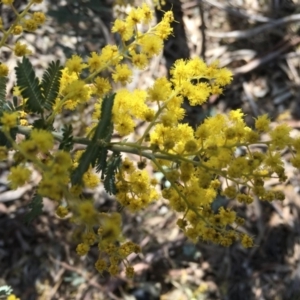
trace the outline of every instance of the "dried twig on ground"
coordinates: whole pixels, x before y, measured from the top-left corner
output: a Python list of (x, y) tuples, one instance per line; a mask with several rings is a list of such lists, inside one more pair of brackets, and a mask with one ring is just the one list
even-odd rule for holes
[(248, 73), (257, 68), (271, 61), (276, 58), (285, 51), (291, 47), (295, 46), (300, 43), (300, 37), (297, 37), (286, 43), (280, 48), (264, 56), (253, 60), (247, 64), (241, 67), (234, 69), (233, 71), (235, 75)]
[(201, 4), (200, 2), (199, 6), (201, 22), (200, 29), (202, 38), (201, 55), (202, 58), (205, 62), (206, 56), (206, 34), (205, 36), (206, 28), (204, 14), (204, 10), (202, 2)]
[(220, 32), (208, 31), (206, 32), (208, 36), (218, 38), (226, 38), (245, 39), (250, 38), (273, 28), (287, 24), (300, 21), (300, 14), (293, 14), (295, 15), (288, 16), (271, 22), (248, 30), (239, 30), (228, 32)]
[[(211, 6), (213, 6), (220, 9), (220, 10), (225, 11), (229, 14), (234, 15), (241, 18), (245, 18), (249, 20), (266, 23), (272, 21), (273, 19), (257, 14), (253, 12), (250, 13), (246, 10), (239, 8), (227, 5), (224, 4), (219, 1), (211, 0), (199, 0), (200, 3), (205, 3)], [(192, 2), (189, 2), (190, 6)]]

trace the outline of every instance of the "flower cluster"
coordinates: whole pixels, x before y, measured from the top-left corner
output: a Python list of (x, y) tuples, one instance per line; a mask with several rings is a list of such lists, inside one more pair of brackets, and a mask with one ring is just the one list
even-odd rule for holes
[[(2, 31), (3, 35), (0, 41), (0, 48), (5, 47), (12, 48), (8, 45), (6, 43), (10, 35), (19, 36), (24, 32), (33, 32), (37, 30), (39, 26), (44, 24), (46, 20), (45, 14), (41, 12), (36, 12), (30, 13), (30, 8), (34, 5), (42, 2), (44, 0), (30, 0), (26, 6), (21, 13), (17, 12), (13, 5), (15, 0), (1, 0), (2, 4), (10, 6), (15, 14), (15, 18), (12, 24), (4, 24), (2, 18), (0, 18), (0, 30)], [(24, 56), (32, 53), (25, 44), (19, 41), (17, 41), (13, 47), (13, 51), (16, 56)], [(3, 70), (4, 69), (9, 69), (3, 64), (1, 64), (0, 72), (0, 76), (7, 76)]]
[(145, 170), (141, 170), (137, 169), (129, 159), (125, 158), (122, 163), (122, 166), (117, 178), (117, 192), (116, 196), (119, 202), (124, 206), (128, 207), (132, 212), (137, 211), (147, 206), (152, 202), (159, 199), (159, 195), (155, 189), (156, 181), (150, 180), (148, 172)]
[[(121, 227), (121, 219), (120, 214), (116, 213), (109, 214), (105, 213), (95, 214), (95, 212), (91, 202), (86, 202), (84, 205), (86, 209), (80, 208), (78, 217), (82, 219), (84, 223), (89, 225), (81, 236), (82, 242), (77, 245), (76, 251), (78, 255), (82, 256), (87, 254), (92, 246), (97, 245), (99, 252), (99, 257), (95, 264), (95, 268), (101, 273), (105, 271), (109, 272), (112, 275), (117, 275), (120, 271), (119, 265), (122, 261), (126, 268), (126, 272), (127, 276), (132, 277), (133, 275), (133, 268), (126, 259), (127, 256), (132, 253), (138, 253), (141, 251), (139, 246), (131, 242), (125, 242), (121, 243), (123, 239), (120, 229)], [(91, 225), (98, 226), (97, 232), (95, 232)]]
[[(182, 122), (185, 114), (182, 104), (186, 98), (192, 106), (201, 105), (212, 95), (220, 94), (233, 78), (231, 72), (225, 68), (220, 68), (217, 61), (209, 65), (199, 58), (176, 61), (170, 72), (170, 79), (158, 77), (148, 89), (130, 91), (125, 87), (133, 78), (132, 66), (142, 70), (149, 64), (150, 60), (162, 50), (164, 40), (172, 34), (171, 23), (175, 20), (171, 11), (166, 12), (161, 22), (151, 27), (154, 12), (145, 4), (138, 8), (132, 9), (124, 20), (118, 19), (113, 23), (112, 32), (120, 36), (121, 46), (107, 45), (98, 53), (92, 52), (86, 60), (75, 54), (66, 63), (60, 75), (59, 84), (53, 100), (41, 107), (39, 101), (34, 107), (32, 99), (27, 99), (24, 89), (14, 90), (24, 109), (0, 111), (0, 132), (8, 142), (0, 146), (0, 160), (8, 160), (9, 152), (13, 153), (14, 164), (8, 176), (11, 188), (15, 189), (30, 181), (33, 170), (41, 173), (41, 179), (36, 187), (36, 194), (40, 197), (48, 197), (57, 203), (57, 217), (68, 218), (80, 228), (80, 242), (75, 249), (79, 256), (86, 255), (93, 246), (99, 248), (99, 257), (94, 266), (100, 272), (106, 271), (115, 276), (119, 271), (119, 264), (123, 262), (128, 276), (133, 276), (134, 270), (125, 258), (130, 254), (140, 252), (139, 246), (131, 242), (124, 242), (120, 213), (102, 213), (95, 209), (92, 199), (86, 197), (83, 190), (96, 188), (101, 182), (115, 196), (117, 201), (132, 212), (145, 208), (152, 202), (162, 198), (166, 199), (173, 210), (179, 214), (177, 224), (188, 237), (195, 242), (199, 240), (208, 241), (227, 246), (238, 240), (247, 248), (255, 244), (251, 237), (235, 229), (245, 221), (231, 209), (222, 207), (216, 212), (211, 207), (219, 192), (228, 198), (248, 204), (256, 197), (264, 201), (283, 200), (284, 194), (265, 188), (265, 181), (274, 177), (283, 182), (287, 179), (280, 153), (287, 146), (292, 152), (291, 162), (295, 168), (300, 168), (300, 138), (291, 138), (289, 126), (283, 124), (271, 129), (269, 118), (265, 115), (258, 117), (255, 122), (255, 128), (249, 128), (244, 121), (244, 114), (239, 110), (231, 111), (227, 116), (219, 114), (208, 118), (195, 129)], [(85, 136), (76, 137), (60, 134), (54, 123), (67, 110), (79, 116), (88, 105), (94, 107), (91, 114), (92, 124), (85, 131)], [(24, 19), (31, 5), (40, 1), (31, 1), (24, 11), (17, 16), (14, 24), (5, 32), (5, 36), (20, 33), (24, 30), (32, 31), (46, 20), (42, 13), (35, 13)], [(159, 193), (158, 183), (145, 168), (148, 162), (163, 175), (170, 184)], [(134, 142), (126, 140), (141, 121), (145, 124), (145, 131)], [(119, 153), (131, 153), (140, 157), (137, 164), (127, 157), (122, 157)], [(16, 44), (14, 52), (23, 55), (27, 53), (26, 47)], [(251, 145), (262, 143), (267, 149), (263, 152), (258, 152)], [(126, 139), (118, 142), (111, 142), (113, 132)], [(41, 118), (31, 123), (27, 116), (33, 112)], [(0, 76), (7, 76), (9, 70), (1, 63)], [(75, 143), (87, 145), (86, 151), (73, 148)], [(260, 142), (261, 133), (270, 135), (267, 142)], [(242, 156), (237, 155), (237, 148), (245, 149)], [(16, 139), (16, 133), (24, 135), (25, 139)], [(108, 102), (113, 105), (110, 111), (106, 111)], [(1, 1), (10, 6), (13, 1)], [(1, 40), (0, 47), (5, 46), (5, 40)], [(96, 173), (102, 171), (101, 177)], [(110, 114), (112, 119), (106, 120)]]

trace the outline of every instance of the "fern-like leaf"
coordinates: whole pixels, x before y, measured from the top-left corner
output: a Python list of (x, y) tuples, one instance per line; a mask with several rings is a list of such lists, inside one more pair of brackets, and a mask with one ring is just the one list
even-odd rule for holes
[[(101, 172), (101, 171), (106, 169), (107, 163), (108, 149), (106, 147), (102, 147), (104, 148), (101, 148), (97, 156), (96, 161), (96, 171), (97, 173)], [(101, 180), (102, 179), (104, 179), (104, 172), (102, 172)]]
[(35, 120), (32, 125), (34, 129), (39, 129), (50, 130), (47, 126), (47, 125), (44, 119), (42, 118), (38, 118), (40, 119)]
[(43, 113), (43, 104), (45, 100), (42, 94), (41, 87), (39, 83), (39, 79), (36, 76), (33, 67), (27, 57), (23, 57), (22, 62), (18, 62), (16, 69), (17, 84), (20, 89), (22, 97), (29, 100), (26, 101), (26, 107), (30, 112)]
[(100, 151), (101, 147), (97, 145), (90, 143), (87, 147), (85, 151), (81, 156), (77, 167), (73, 172), (71, 177), (71, 181), (73, 185), (79, 185), (82, 183), (82, 179), (83, 175), (88, 169), (90, 165), (94, 163), (97, 157), (98, 152)]
[(3, 108), (2, 106), (3, 111), (13, 112), (16, 111), (16, 107), (15, 107), (13, 102), (9, 101), (6, 101), (3, 106)]
[[(113, 132), (113, 123), (111, 122), (113, 101), (112, 101), (105, 104), (108, 104), (102, 107), (101, 116), (102, 116), (107, 118), (106, 122), (107, 126), (103, 126), (101, 133), (101, 139), (105, 142), (110, 142)], [(108, 150), (104, 145), (100, 150), (95, 161), (96, 171), (98, 173), (102, 171), (102, 175), (101, 178), (104, 179), (104, 171), (106, 168), (108, 152)], [(110, 122), (107, 121), (110, 120)]]
[(101, 108), (101, 118), (95, 130), (94, 137), (93, 135), (92, 141), (97, 142), (95, 141), (102, 140), (106, 140), (108, 135), (110, 134), (113, 129), (112, 126), (112, 111), (114, 100), (115, 94), (111, 94), (113, 95), (108, 96), (103, 99), (103, 102)]
[(111, 121), (112, 113), (113, 102), (115, 94), (103, 98), (101, 113), (101, 118), (97, 125), (93, 136), (91, 142), (87, 147), (85, 151), (82, 155), (79, 161), (78, 167), (74, 171), (71, 177), (72, 184), (74, 185), (82, 183), (82, 178), (83, 174), (87, 171), (90, 165), (94, 167), (99, 159), (99, 155), (105, 146), (101, 145), (99, 141), (106, 141), (107, 135), (111, 132), (112, 128), (112, 119)]
[(25, 223), (29, 224), (30, 223), (35, 219), (42, 214), (43, 210), (43, 200), (41, 195), (36, 194), (33, 198), (28, 207), (30, 210), (25, 216), (25, 220), (24, 218)]
[(63, 139), (60, 144), (59, 147), (60, 150), (68, 151), (72, 150), (74, 142), (73, 141), (73, 129), (71, 124), (69, 125), (64, 125), (66, 126), (62, 129), (63, 133)]
[(60, 81), (62, 75), (62, 71), (63, 67), (61, 66), (60, 65), (60, 61), (56, 61), (56, 62), (52, 61), (54, 62), (51, 62), (46, 71), (44, 72), (41, 85), (44, 98), (44, 102), (43, 104), (44, 108), (50, 111), (51, 110), (56, 98), (58, 94)]
[(6, 88), (7, 78), (5, 77), (0, 77), (0, 110), (2, 111), (3, 106), (6, 101)]
[(119, 168), (121, 164), (121, 157), (120, 153), (116, 152), (115, 152), (112, 157), (111, 157), (109, 162), (105, 171), (104, 180), (104, 187), (107, 193), (115, 195), (117, 192), (117, 190), (115, 182), (115, 177), (116, 173)]
[[(14, 103), (11, 102), (6, 100), (6, 88), (7, 78), (5, 77), (0, 77), (0, 118), (3, 114), (3, 112), (12, 112), (16, 110)], [(9, 150), (12, 146), (11, 142), (8, 140), (4, 133), (0, 131), (0, 146), (6, 146)], [(16, 137), (17, 131), (15, 128), (11, 129), (10, 130), (10, 135), (15, 141)], [(0, 121), (0, 126), (2, 125)]]
[[(0, 131), (0, 146), (5, 146), (6, 148), (11, 149), (12, 147), (12, 143), (7, 138), (4, 134), (4, 133)], [(17, 130), (15, 129), (10, 129), (10, 136), (11, 136), (13, 140), (16, 140)]]

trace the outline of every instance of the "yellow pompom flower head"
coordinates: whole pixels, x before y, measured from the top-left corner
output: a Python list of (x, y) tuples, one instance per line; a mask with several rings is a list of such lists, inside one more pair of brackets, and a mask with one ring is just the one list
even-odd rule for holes
[[(101, 212), (96, 207), (90, 190), (103, 185), (107, 193), (114, 196), (119, 206), (135, 213), (162, 198), (178, 216), (177, 225), (187, 237), (195, 243), (199, 241), (212, 242), (227, 247), (238, 241), (246, 248), (254, 246), (254, 239), (236, 228), (243, 225), (244, 220), (232, 209), (233, 205), (212, 209), (219, 194), (243, 204), (250, 204), (257, 198), (263, 201), (284, 200), (284, 193), (273, 190), (266, 182), (270, 177), (282, 182), (287, 179), (281, 153), (283, 149), (291, 150), (290, 162), (296, 169), (300, 167), (300, 138), (292, 136), (291, 128), (284, 124), (274, 127), (267, 115), (256, 117), (254, 129), (247, 126), (244, 113), (240, 109), (208, 117), (195, 128), (183, 121), (185, 116), (184, 101), (188, 101), (191, 106), (202, 105), (213, 95), (222, 93), (233, 77), (231, 71), (221, 67), (219, 62), (215, 61), (208, 65), (200, 58), (178, 59), (171, 68), (169, 77), (154, 78), (146, 88), (134, 89), (130, 83), (136, 75), (135, 68), (142, 70), (148, 66), (152, 58), (161, 53), (165, 40), (174, 33), (171, 24), (174, 20), (172, 11), (165, 12), (161, 22), (152, 25), (153, 13), (147, 4), (126, 11), (124, 19), (119, 18), (112, 24), (112, 32), (120, 37), (119, 45), (107, 45), (97, 52), (90, 53), (86, 59), (74, 53), (62, 67), (59, 62), (52, 62), (40, 79), (35, 73), (34, 67), (26, 57), (18, 62), (16, 68), (16, 86), (13, 101), (0, 97), (0, 160), (13, 160), (8, 173), (8, 181), (11, 188), (15, 189), (29, 182), (32, 174), (39, 174), (35, 190), (40, 209), (44, 196), (55, 202), (56, 213), (59, 218), (68, 218), (77, 226), (79, 240), (73, 250), (80, 256), (88, 255), (91, 249), (99, 251), (94, 266), (100, 273), (104, 271), (116, 276), (122, 268), (128, 277), (133, 277), (134, 270), (126, 256), (142, 251), (139, 246), (125, 239), (122, 233), (122, 218), (120, 210)], [(0, 18), (0, 25), (5, 40), (10, 34), (18, 35), (25, 31), (34, 31), (47, 20), (42, 12), (30, 12), (30, 7), (43, 1), (29, 1), (8, 30)], [(19, 40), (9, 47), (18, 57), (30, 54), (28, 47)], [(4, 91), (9, 70), (5, 64), (0, 64), (0, 80)], [(162, 191), (158, 188), (159, 180), (153, 176), (151, 167), (167, 180)], [(263, 151), (255, 150), (258, 143), (264, 147)], [(2, 4), (11, 5), (13, 1), (5, 0)], [(260, 141), (260, 134), (266, 136), (266, 140)], [(243, 155), (237, 154), (237, 149), (243, 149)]]

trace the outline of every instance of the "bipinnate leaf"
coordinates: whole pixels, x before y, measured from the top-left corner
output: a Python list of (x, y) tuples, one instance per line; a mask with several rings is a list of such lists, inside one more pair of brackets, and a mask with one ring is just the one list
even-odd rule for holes
[(45, 101), (44, 97), (43, 97), (39, 80), (36, 76), (33, 67), (27, 57), (23, 57), (22, 61), (17, 63), (17, 67), (14, 69), (16, 70), (17, 84), (21, 92), (22, 98), (27, 99), (26, 103), (26, 107), (30, 112), (43, 113), (43, 104)]
[(63, 67), (59, 65), (61, 64), (59, 60), (55, 62), (54, 61), (50, 63), (50, 64), (44, 73), (43, 76), (41, 85), (42, 89), (43, 99), (44, 103), (43, 104), (44, 108), (50, 111), (51, 110), (59, 91), (60, 84), (60, 80), (62, 75), (62, 71)]
[(98, 145), (96, 145), (91, 142), (87, 147), (85, 151), (81, 156), (77, 167), (73, 172), (71, 178), (72, 185), (79, 185), (82, 183), (82, 179), (83, 175), (88, 169), (91, 163), (92, 164), (96, 160), (98, 152), (99, 152), (101, 147)]
[[(105, 170), (106, 169), (107, 161), (108, 151), (107, 147), (102, 147), (99, 152), (96, 159), (96, 171), (98, 174), (101, 170)], [(104, 178), (104, 173), (102, 172), (101, 180), (102, 179)]]
[(12, 101), (6, 99), (6, 88), (7, 78), (5, 77), (0, 77), (0, 117), (2, 116), (3, 112), (12, 112), (22, 110), (22, 107), (18, 106), (18, 101), (17, 97), (14, 96)]
[(92, 140), (93, 141), (95, 142), (99, 140), (105, 140), (112, 130), (112, 111), (115, 95), (116, 94), (111, 94), (113, 95), (106, 96), (103, 100), (101, 110), (101, 116), (98, 124), (95, 130)]
[[(4, 146), (9, 149), (13, 148), (12, 147), (12, 144), (10, 140), (8, 139), (7, 138), (4, 133), (0, 131), (0, 146)], [(15, 139), (16, 141), (17, 130), (18, 129), (12, 128), (14, 129), (10, 129), (10, 135), (14, 141)], [(1, 127), (1, 123), (0, 125)]]
[(122, 161), (121, 158), (121, 156), (119, 152), (114, 152), (112, 156), (107, 164), (107, 167), (104, 172), (102, 170), (102, 174), (104, 174), (104, 187), (107, 193), (115, 195), (117, 192), (115, 177), (116, 173), (120, 166)]
[(7, 78), (5, 77), (0, 77), (0, 111), (4, 110), (2, 108), (4, 104), (6, 101), (6, 88)]
[(62, 128), (63, 134), (63, 138), (59, 146), (59, 148), (60, 150), (69, 151), (73, 148), (73, 143), (74, 145), (73, 138), (73, 128), (71, 124), (69, 125), (65, 125), (63, 129)]
[[(16, 110), (16, 109), (13, 102), (6, 100), (6, 89), (7, 77), (0, 77), (0, 118), (3, 114), (3, 112), (12, 112)], [(3, 132), (2, 133), (0, 128), (0, 146), (6, 146), (9, 150), (12, 146), (11, 142), (9, 141)], [(15, 141), (16, 137), (17, 131), (15, 128), (11, 129), (10, 130), (10, 135)], [(0, 121), (0, 126), (2, 125)]]
[(104, 142), (108, 142), (107, 137), (112, 134), (111, 133), (113, 129), (112, 120), (112, 111), (115, 94), (107, 96), (103, 99), (101, 111), (101, 116), (99, 121), (95, 129), (94, 134), (89, 145), (87, 147), (85, 151), (82, 155), (79, 161), (78, 167), (74, 171), (72, 175), (71, 180), (73, 185), (81, 184), (83, 175), (88, 169), (90, 165), (93, 167), (97, 166), (98, 171), (98, 172), (102, 170), (102, 168), (98, 168), (100, 165), (100, 160), (103, 166), (103, 154), (106, 161), (107, 151), (103, 151), (103, 148), (105, 148)]
[(42, 214), (43, 205), (42, 196), (36, 194), (33, 198), (28, 207), (30, 210), (25, 216), (25, 220), (24, 218), (25, 223), (29, 224), (30, 223), (40, 215)]

